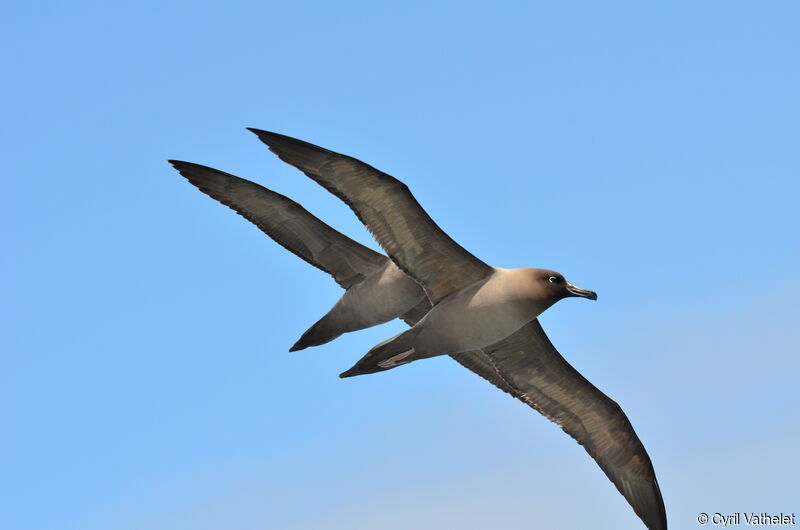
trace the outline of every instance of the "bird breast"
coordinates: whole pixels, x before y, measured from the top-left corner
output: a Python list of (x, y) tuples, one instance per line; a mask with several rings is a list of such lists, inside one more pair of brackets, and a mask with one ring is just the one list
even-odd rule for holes
[(456, 353), (485, 347), (505, 338), (535, 318), (550, 305), (535, 293), (535, 285), (527, 269), (497, 269), (492, 275), (443, 300), (418, 324), (420, 331), (418, 336), (419, 346), (432, 354)]

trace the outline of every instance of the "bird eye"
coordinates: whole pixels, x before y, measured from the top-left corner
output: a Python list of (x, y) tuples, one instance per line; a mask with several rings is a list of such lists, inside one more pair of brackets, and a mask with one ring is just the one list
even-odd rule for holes
[(557, 277), (553, 276), (550, 276), (548, 279), (549, 282), (552, 283), (556, 283), (557, 281)]

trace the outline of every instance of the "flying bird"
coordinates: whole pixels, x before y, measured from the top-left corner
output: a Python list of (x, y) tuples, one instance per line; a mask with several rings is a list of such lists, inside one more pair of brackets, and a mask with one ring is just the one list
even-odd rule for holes
[[(621, 408), (571, 367), (551, 344), (535, 317), (563, 297), (574, 296), (596, 299), (594, 292), (573, 286), (558, 273), (542, 269), (498, 269), (485, 264), (454, 242), (432, 221), (401, 182), (360, 161), (287, 136), (251, 129), (271, 150), (345, 201), (388, 253), (391, 261), (342, 235), (312, 216), (295, 202), (251, 182), (204, 166), (171, 161), (188, 180), (207, 194), (236, 210), (289, 250), (332, 275), (347, 291), (333, 309), (306, 333), (292, 349), (321, 344), (348, 332), (401, 316), (412, 328), (375, 347), (342, 377), (385, 370), (426, 357), (447, 354), (556, 423), (587, 450), (650, 530), (667, 529), (664, 505), (650, 458)], [(371, 314), (368, 308), (361, 317), (346, 317), (345, 306), (367, 308), (366, 294), (379, 291), (380, 282), (371, 282), (379, 269), (393, 276), (386, 294), (395, 298)], [(413, 281), (415, 288), (395, 275), (392, 264)]]

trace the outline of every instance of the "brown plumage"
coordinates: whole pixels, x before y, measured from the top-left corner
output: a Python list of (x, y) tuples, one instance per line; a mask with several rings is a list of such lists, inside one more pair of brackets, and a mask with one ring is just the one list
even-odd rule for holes
[(483, 350), (492, 361), (501, 377), (518, 393), (517, 397), (560, 426), (568, 434), (583, 446), (650, 529), (667, 529), (666, 514), (660, 490), (650, 458), (621, 407), (587, 380), (563, 358), (549, 340), (538, 321), (533, 321), (509, 337)]
[(464, 286), (484, 278), (494, 269), (461, 247), (439, 228), (421, 207), (405, 185), (396, 179), (356, 159), (335, 153), (299, 140), (255, 129), (249, 129), (261, 138), (279, 158), (301, 170), (349, 205), (398, 267), (421, 284), (433, 304)]
[[(561, 291), (546, 292), (546, 285), (531, 284), (539, 273), (527, 272), (512, 278), (482, 262), (449, 238), (430, 218), (400, 181), (356, 159), (284, 135), (251, 129), (282, 160), (296, 167), (347, 203), (401, 270), (419, 282), (434, 307), (411, 329), (375, 347), (344, 376), (355, 375), (391, 368), (425, 356), (469, 350), (478, 346), (491, 360), (497, 372), (512, 390), (513, 394), (558, 424), (588, 451), (650, 530), (667, 530), (666, 516), (661, 494), (650, 459), (621, 408), (573, 369), (552, 346), (535, 318), (539, 313), (564, 296), (597, 297), (592, 292), (576, 288), (560, 277)], [(459, 315), (466, 317), (469, 325), (460, 325)], [(476, 310), (474, 300), (483, 296)], [(486, 310), (480, 319), (475, 311)], [(547, 280), (554, 284), (555, 275)]]

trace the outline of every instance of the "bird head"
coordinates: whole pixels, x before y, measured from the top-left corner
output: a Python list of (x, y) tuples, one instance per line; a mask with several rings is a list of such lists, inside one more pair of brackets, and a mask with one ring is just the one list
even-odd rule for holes
[(567, 281), (562, 274), (551, 270), (539, 270), (538, 283), (540, 283), (542, 290), (555, 300), (559, 300), (569, 297), (581, 297), (593, 300), (597, 300), (597, 294), (593, 291), (581, 288)]

